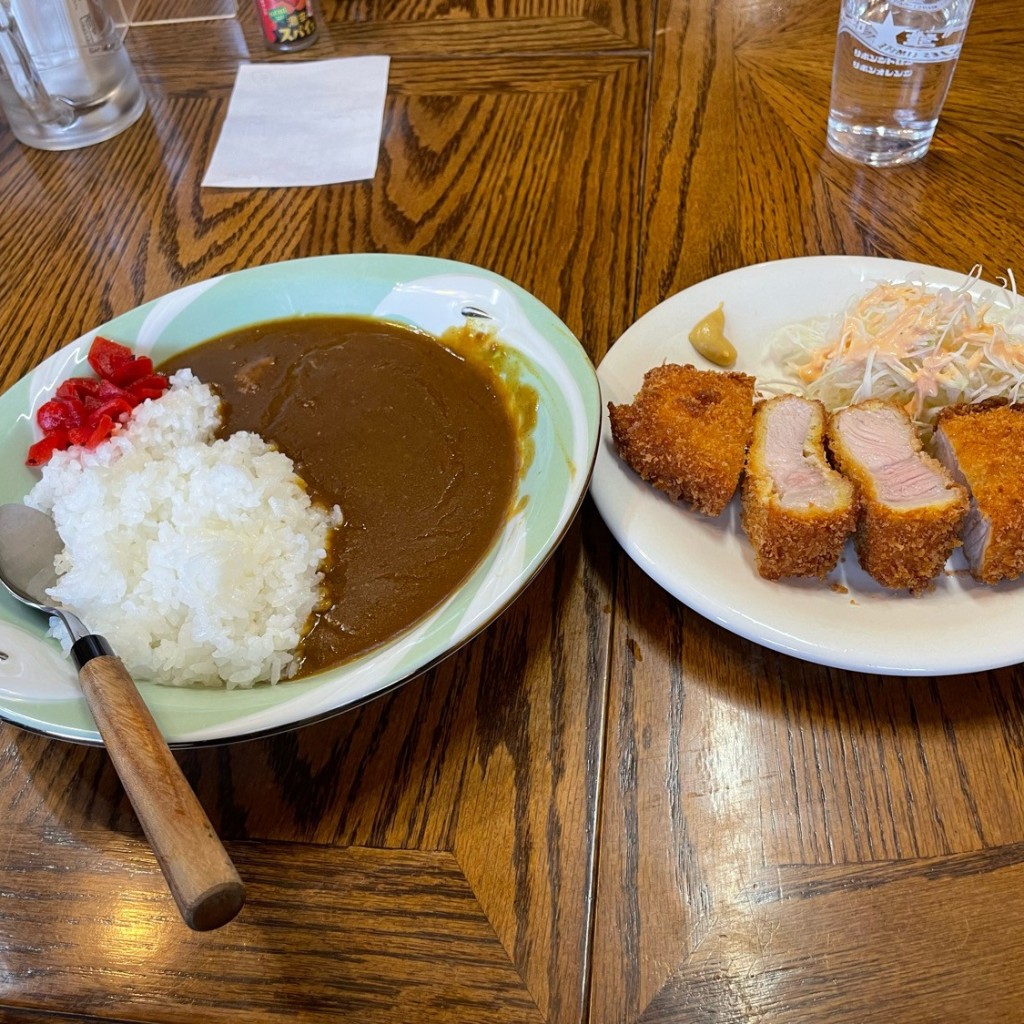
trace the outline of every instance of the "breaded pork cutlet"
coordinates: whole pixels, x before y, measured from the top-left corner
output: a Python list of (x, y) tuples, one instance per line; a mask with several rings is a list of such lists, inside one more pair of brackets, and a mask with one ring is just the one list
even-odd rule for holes
[(755, 378), (741, 373), (697, 370), (693, 365), (666, 364), (649, 370), (632, 404), (608, 405), (612, 432), (622, 458), (636, 473), (675, 500), (685, 501), (707, 516), (718, 516), (728, 504), (738, 485), (751, 432)]
[(855, 540), (860, 565), (882, 586), (920, 592), (927, 589), (959, 542), (959, 532), (968, 508), (967, 491), (952, 479), (942, 464), (924, 452), (909, 416), (899, 404), (874, 399), (842, 409), (829, 417), (827, 444), (838, 467), (855, 485), (860, 506)]
[(769, 580), (798, 576), (825, 577), (835, 566), (844, 545), (856, 525), (856, 505), (853, 485), (828, 465), (824, 445), (826, 410), (820, 402), (785, 394), (760, 403), (755, 410), (753, 430), (742, 488), (742, 523), (754, 549), (756, 569), (761, 576)]
[(957, 481), (966, 485), (970, 494), (970, 507), (963, 531), (963, 546), (971, 573), (979, 581), (990, 584), (1019, 577), (1024, 570), (1024, 407), (996, 401), (974, 405), (962, 404), (946, 407), (938, 418), (934, 441), (936, 454)]

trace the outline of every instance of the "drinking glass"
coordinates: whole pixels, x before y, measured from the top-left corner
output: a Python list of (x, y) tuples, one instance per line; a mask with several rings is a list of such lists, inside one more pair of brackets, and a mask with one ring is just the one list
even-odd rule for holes
[(901, 165), (921, 158), (929, 148), (955, 70), (974, 0), (842, 0), (833, 73), (827, 139), (829, 147), (842, 156), (872, 166)]
[(144, 95), (123, 43), (123, 29), (116, 24), (114, 15), (122, 14), (117, 0), (0, 0), (0, 104), (16, 137), (26, 145), (49, 150), (65, 150), (90, 145), (108, 139), (133, 124), (146, 108)]

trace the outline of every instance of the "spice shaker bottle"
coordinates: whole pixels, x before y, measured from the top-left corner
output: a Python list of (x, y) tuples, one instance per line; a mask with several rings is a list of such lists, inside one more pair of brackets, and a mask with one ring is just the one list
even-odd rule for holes
[(254, 0), (256, 10), (264, 40), (269, 49), (279, 52), (291, 52), (311, 46), (318, 36), (318, 24), (313, 0)]

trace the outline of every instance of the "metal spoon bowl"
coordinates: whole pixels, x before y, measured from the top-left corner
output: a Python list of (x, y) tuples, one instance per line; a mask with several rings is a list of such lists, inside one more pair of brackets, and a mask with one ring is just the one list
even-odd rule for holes
[(57, 584), (57, 575), (54, 563), (55, 557), (62, 549), (63, 545), (52, 519), (43, 513), (28, 506), (16, 504), (0, 505), (0, 580), (11, 594), (26, 605), (62, 620), (73, 640), (77, 641), (89, 632), (77, 616), (55, 604), (46, 591)]
[(129, 674), (103, 637), (91, 633), (76, 615), (54, 603), (46, 592), (56, 584), (55, 558), (64, 546), (50, 516), (20, 504), (0, 505), (0, 581), (13, 597), (39, 611), (60, 618), (72, 638), (71, 655), (77, 666), (84, 695), (108, 753), (150, 843), (185, 922), (194, 930), (210, 930), (232, 921), (244, 903), (245, 889), (232, 863)]

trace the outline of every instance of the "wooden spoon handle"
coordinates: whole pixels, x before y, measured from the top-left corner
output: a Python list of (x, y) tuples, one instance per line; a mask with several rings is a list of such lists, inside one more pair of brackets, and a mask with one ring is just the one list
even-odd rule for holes
[(203, 931), (222, 926), (234, 918), (244, 903), (245, 889), (227, 853), (122, 662), (113, 655), (93, 656), (80, 667), (79, 676), (86, 698), (109, 755), (159, 863), (185, 923), (194, 930)]

